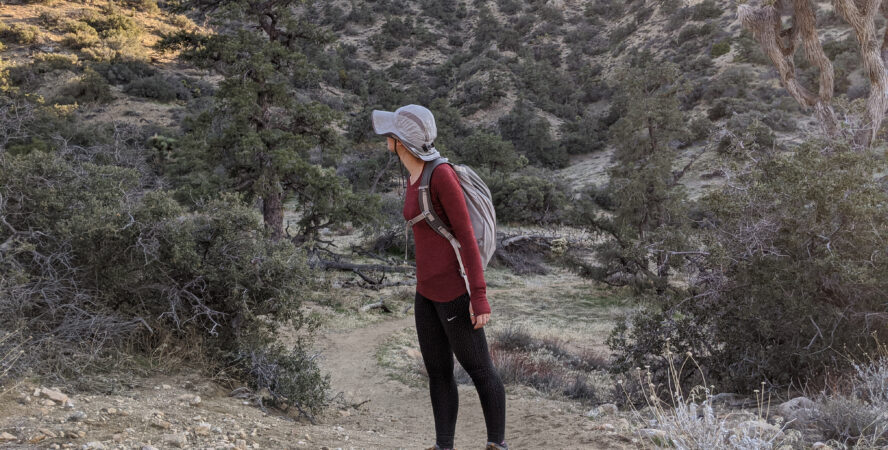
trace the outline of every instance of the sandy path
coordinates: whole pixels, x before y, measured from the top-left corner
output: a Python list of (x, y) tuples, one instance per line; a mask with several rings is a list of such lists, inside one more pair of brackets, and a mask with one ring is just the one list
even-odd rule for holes
[[(434, 428), (429, 397), (427, 390), (411, 387), (388, 377), (385, 369), (379, 366), (376, 359), (377, 348), (392, 334), (414, 325), (414, 317), (408, 316), (400, 319), (374, 324), (363, 328), (320, 336), (318, 343), (325, 357), (320, 366), (331, 375), (332, 392), (342, 392), (346, 402), (350, 404), (365, 403), (356, 409), (351, 409), (348, 416), (329, 418), (326, 422), (341, 426), (349, 432), (349, 441), (335, 442), (335, 446), (366, 448), (426, 448), (434, 443)], [(513, 449), (538, 449), (621, 448), (625, 445), (611, 435), (596, 430), (598, 425), (583, 416), (581, 407), (574, 404), (532, 396), (527, 399), (511, 391), (507, 395), (507, 439)], [(487, 438), (480, 403), (474, 387), (460, 385), (460, 403), (455, 446), (461, 449), (482, 448)]]

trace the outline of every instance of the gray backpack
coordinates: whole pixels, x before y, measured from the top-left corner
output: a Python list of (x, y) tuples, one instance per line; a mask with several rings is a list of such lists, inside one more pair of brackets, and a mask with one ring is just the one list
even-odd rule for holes
[(432, 229), (450, 242), (453, 247), (460, 266), (460, 273), (466, 284), (467, 291), (471, 292), (459, 250), (460, 244), (434, 210), (432, 204), (429, 186), (431, 175), (437, 166), (447, 163), (453, 167), (463, 191), (468, 211), (479, 250), (483, 269), (485, 268), (496, 250), (496, 216), (490, 190), (479, 176), (468, 166), (449, 163), (446, 158), (438, 158), (425, 164), (421, 177), (418, 193), (421, 213), (407, 222), (407, 232), (413, 225), (425, 219)]

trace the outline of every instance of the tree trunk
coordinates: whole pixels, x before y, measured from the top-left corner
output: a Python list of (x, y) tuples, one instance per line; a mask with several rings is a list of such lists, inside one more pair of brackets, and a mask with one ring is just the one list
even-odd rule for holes
[(273, 240), (279, 240), (283, 235), (283, 193), (272, 193), (263, 197), (263, 216), (265, 227), (270, 233)]
[(874, 20), (881, 7), (881, 0), (863, 0), (856, 4), (851, 0), (834, 0), (834, 6), (836, 10), (853, 28), (858, 41), (863, 68), (870, 80), (870, 92), (866, 105), (866, 113), (863, 127), (855, 133), (855, 142), (864, 146), (869, 146), (874, 139), (884, 117), (888, 98), (885, 93), (888, 88), (888, 75), (882, 57), (882, 48), (877, 39)]

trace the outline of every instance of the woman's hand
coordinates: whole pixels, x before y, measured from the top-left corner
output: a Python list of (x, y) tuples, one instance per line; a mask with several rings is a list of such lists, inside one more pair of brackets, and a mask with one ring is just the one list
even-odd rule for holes
[(470, 302), (469, 307), (470, 317), (475, 330), (481, 328), (489, 322), (490, 314), (488, 313), (475, 316), (473, 310), (471, 303)]

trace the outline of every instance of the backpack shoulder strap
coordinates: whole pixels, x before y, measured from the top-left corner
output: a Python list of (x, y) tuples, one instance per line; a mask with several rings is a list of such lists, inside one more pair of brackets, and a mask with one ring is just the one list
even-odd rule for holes
[[(458, 240), (451, 232), (446, 225), (435, 212), (432, 203), (430, 189), (430, 181), (434, 170), (440, 165), (449, 163), (447, 159), (442, 157), (426, 163), (423, 169), (420, 184), (418, 188), (418, 200), (420, 204), (420, 214), (407, 222), (407, 230), (415, 224), (422, 220), (426, 220), (430, 227), (449, 242), (453, 248), (460, 268), (460, 274), (464, 281), (466, 286), (467, 292), (471, 294), (471, 289), (459, 250), (461, 246)], [(407, 250), (405, 241), (405, 260)]]
[(449, 241), (456, 244), (456, 248), (459, 248), (459, 244), (444, 222), (439, 218), (434, 209), (432, 202), (430, 188), (430, 183), (433, 172), (440, 165), (448, 163), (447, 158), (439, 158), (426, 163), (422, 175), (420, 184), (418, 188), (418, 199), (420, 203), (421, 216), (425, 219), (433, 230)]

